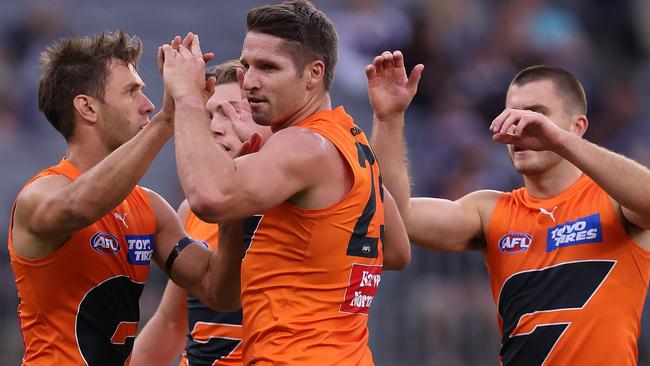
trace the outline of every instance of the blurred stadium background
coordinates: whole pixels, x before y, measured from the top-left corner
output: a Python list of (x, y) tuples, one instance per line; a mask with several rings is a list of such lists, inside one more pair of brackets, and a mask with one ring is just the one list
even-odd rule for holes
[[(408, 116), (407, 132), (415, 194), (454, 198), (479, 188), (507, 190), (520, 186), (522, 181), (511, 167), (504, 147), (491, 142), (488, 125), (503, 107), (504, 94), (510, 78), (524, 66), (543, 63), (565, 67), (581, 79), (588, 93), (590, 125), (588, 139), (650, 165), (650, 129), (648, 125), (650, 88), (650, 3), (646, 0), (357, 0), (315, 1), (335, 21), (340, 37), (339, 61), (332, 93), (334, 105), (343, 104), (364, 128), (370, 129), (371, 113), (367, 100), (363, 67), (381, 50), (403, 49), (408, 64), (425, 63), (425, 74)], [(0, 183), (0, 227), (7, 229), (11, 205), (17, 191), (32, 174), (58, 161), (64, 153), (64, 141), (38, 112), (36, 100), (39, 71), (39, 53), (52, 41), (66, 34), (92, 34), (119, 29), (141, 36), (146, 47), (139, 68), (151, 101), (160, 106), (161, 83), (155, 63), (156, 48), (174, 35), (192, 31), (200, 35), (203, 49), (215, 51), (217, 62), (238, 57), (245, 32), (245, 12), (264, 1), (122, 1), (105, 2), (74, 0), (28, 1), (0, 0), (0, 165), (4, 174)], [(499, 342), (494, 306), (489, 290), (484, 262), (479, 254), (435, 254), (414, 248), (412, 264), (405, 271), (385, 274), (370, 316), (371, 342), (377, 365), (497, 365)], [(5, 242), (0, 247), (0, 365), (19, 364), (23, 349), (16, 316), (16, 295)], [(175, 207), (182, 201), (182, 193), (176, 175), (172, 146), (168, 144), (141, 183), (161, 193)], [(159, 301), (165, 279), (154, 269), (141, 301), (143, 324), (151, 315)], [(650, 365), (650, 321), (645, 310), (640, 343), (640, 365)]]

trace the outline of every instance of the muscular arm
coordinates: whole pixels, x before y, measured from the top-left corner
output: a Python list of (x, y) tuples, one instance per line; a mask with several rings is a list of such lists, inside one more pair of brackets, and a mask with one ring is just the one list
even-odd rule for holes
[(643, 229), (650, 230), (650, 170), (630, 159), (601, 147), (583, 139), (582, 135), (587, 127), (587, 121), (585, 115), (574, 117), (571, 131), (561, 128), (547, 117), (539, 112), (509, 108), (505, 110), (494, 119), (490, 128), (494, 134), (493, 139), (502, 143), (511, 144), (538, 151), (545, 150), (553, 151), (567, 160), (589, 176), (601, 187), (621, 206), (621, 210), (626, 219)]
[[(170, 280), (167, 284), (157, 310), (136, 338), (131, 358), (131, 365), (135, 366), (158, 365), (168, 365), (172, 363), (184, 348), (188, 331), (187, 292)], [(189, 210), (187, 201), (183, 201), (178, 210), (178, 215), (182, 223), (186, 220)]]
[(372, 64), (367, 66), (365, 71), (368, 81), (368, 93), (370, 104), (373, 110), (373, 126), (371, 140), (371, 145), (376, 152), (380, 162), (385, 185), (389, 188), (403, 217), (408, 215), (410, 192), (410, 184), (407, 169), (407, 162), (404, 135), (404, 119), (405, 113), (412, 99), (415, 95), (423, 69), (423, 65), (417, 65), (413, 70), (410, 77), (407, 77), (402, 53), (398, 50), (392, 53), (386, 52), (374, 59)]
[(142, 177), (157, 154), (171, 136), (171, 126), (155, 119), (132, 139), (110, 154), (98, 164), (83, 173), (74, 181), (58, 175), (41, 178), (24, 189), (17, 198), (13, 230), (15, 249), (20, 255), (30, 258), (39, 258), (45, 256), (55, 250), (67, 240), (74, 232), (95, 222), (124, 200)]
[(177, 124), (176, 147), (177, 164), (180, 180), (193, 212), (203, 220), (209, 222), (219, 222), (248, 216), (264, 211), (287, 200), (296, 194), (323, 183), (322, 172), (327, 171), (339, 161), (332, 162), (332, 157), (338, 154), (334, 146), (323, 137), (313, 132), (297, 127), (288, 127), (276, 133), (267, 141), (259, 152), (232, 159), (213, 141), (207, 130), (198, 128), (200, 123), (191, 118), (200, 118), (200, 114), (182, 113), (187, 110), (177, 102), (177, 117), (186, 122)]
[[(238, 304), (232, 304), (219, 295), (230, 286), (229, 281), (238, 276), (238, 271), (233, 274), (234, 268), (238, 268), (242, 255), (241, 250), (237, 251), (227, 246), (212, 251), (197, 243), (189, 244), (178, 256), (171, 267), (171, 279), (198, 299), (215, 310), (228, 311), (238, 308)], [(164, 269), (169, 254), (178, 241), (187, 235), (183, 229), (178, 217), (168, 203), (154, 192), (149, 191), (150, 201), (155, 212), (158, 224), (158, 231), (156, 237), (156, 247), (154, 251), (153, 258), (159, 267)]]
[(626, 219), (645, 230), (650, 230), (650, 169), (622, 155), (613, 152), (574, 135), (570, 135), (568, 139), (557, 152), (568, 160), (594, 180), (602, 188), (617, 202), (621, 205), (622, 212)]
[(484, 232), (487, 227), (493, 209), (500, 195), (498, 191), (477, 191), (467, 195), (456, 201), (434, 198), (411, 198), (411, 207), (409, 216), (405, 221), (406, 226), (410, 240), (420, 246), (435, 251), (456, 252), (474, 249), (482, 249), (485, 244)]
[(394, 199), (388, 190), (384, 189), (385, 228), (383, 244), (384, 260), (383, 269), (388, 270), (400, 270), (405, 268), (411, 261), (411, 250), (409, 240), (401, 217)]

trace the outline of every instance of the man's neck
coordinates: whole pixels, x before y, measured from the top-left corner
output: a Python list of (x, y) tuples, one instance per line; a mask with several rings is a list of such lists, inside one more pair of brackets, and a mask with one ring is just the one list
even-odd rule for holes
[(287, 127), (294, 125), (306, 119), (318, 111), (327, 110), (331, 109), (331, 101), (329, 93), (325, 93), (318, 96), (314, 98), (285, 121), (279, 124), (272, 127), (272, 131), (276, 132)]
[(524, 180), (525, 188), (532, 197), (543, 199), (547, 199), (556, 196), (565, 190), (577, 181), (583, 174), (579, 169), (567, 161), (564, 161), (551, 169), (539, 175), (524, 175)]
[(110, 154), (110, 153), (99, 139), (87, 136), (79, 139), (74, 139), (68, 143), (68, 150), (65, 158), (71, 163), (82, 173), (90, 169), (99, 163)]

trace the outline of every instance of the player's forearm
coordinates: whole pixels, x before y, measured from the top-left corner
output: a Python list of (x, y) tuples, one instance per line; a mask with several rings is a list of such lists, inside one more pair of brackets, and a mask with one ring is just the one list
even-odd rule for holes
[(611, 151), (576, 136), (570, 138), (563, 144), (558, 153), (576, 166), (590, 177), (610, 195), (618, 203), (636, 213), (646, 217), (650, 217), (650, 170), (644, 166), (620, 154)]
[[(187, 326), (181, 327), (174, 323), (168, 322), (157, 312), (145, 326), (135, 340), (130, 365), (135, 366), (162, 365), (167, 365), (171, 364), (184, 348)], [(186, 322), (188, 320), (182, 319)]]
[(406, 153), (404, 137), (404, 113), (383, 118), (373, 117), (373, 125), (371, 141), (371, 145), (376, 154), (380, 164), (383, 182), (386, 187), (390, 190), (395, 200), (400, 213), (403, 217), (407, 217), (410, 205), (409, 201), (410, 197), (410, 183), (408, 173)]
[(209, 273), (210, 273), (207, 291), (211, 293), (214, 298), (213, 306), (218, 310), (225, 311), (233, 311), (241, 308), (240, 299), (241, 285), (241, 262), (244, 254), (243, 237), (243, 225), (240, 219), (231, 221), (219, 223), (219, 246), (212, 254)]
[(406, 267), (411, 262), (411, 247), (403, 221), (400, 216), (395, 202), (390, 192), (386, 189), (384, 202), (385, 220), (385, 230), (383, 243), (384, 261), (383, 269), (388, 270), (400, 270)]
[(209, 215), (209, 210), (218, 208), (220, 199), (224, 196), (224, 192), (232, 181), (231, 177), (234, 172), (234, 162), (213, 139), (209, 127), (209, 121), (199, 98), (195, 100), (176, 100), (175, 144), (177, 167), (180, 182), (192, 210), (202, 219)]
[[(172, 134), (171, 127), (162, 123), (156, 123), (152, 122), (133, 138), (111, 153), (99, 163), (84, 173), (57, 195), (61, 208), (68, 212), (65, 219), (67, 225), (76, 220), (70, 218), (77, 218), (76, 227), (85, 227), (105, 215), (125, 199), (144, 175), (152, 162)], [(56, 212), (51, 208), (57, 205), (48, 205), (47, 209)]]

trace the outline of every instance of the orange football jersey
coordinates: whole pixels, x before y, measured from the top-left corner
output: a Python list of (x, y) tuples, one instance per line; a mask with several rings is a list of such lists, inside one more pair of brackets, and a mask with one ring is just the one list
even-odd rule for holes
[[(95, 223), (74, 233), (68, 241), (54, 252), (42, 259), (34, 260), (23, 258), (14, 251), (12, 234), (10, 225), (8, 246), (19, 298), (18, 313), (25, 346), (23, 365), (124, 365), (128, 363), (139, 321), (139, 299), (149, 272), (151, 255), (155, 246), (157, 223), (146, 192), (137, 186), (124, 201)], [(45, 170), (32, 179), (27, 185), (39, 178), (55, 174), (65, 176), (73, 180), (81, 174), (68, 160), (62, 160), (58, 165)]]
[(344, 157), (353, 173), (354, 181), (350, 192), (337, 203), (322, 209), (302, 209), (286, 202), (267, 211), (263, 215), (242, 264), (242, 295), (244, 343), (244, 360), (246, 365), (372, 365), (372, 358), (368, 343), (367, 315), (380, 281), (383, 261), (382, 242), (384, 219), (383, 196), (379, 168), (365, 136), (340, 106), (336, 109), (318, 112), (296, 125), (320, 134), (333, 143)]
[(640, 331), (640, 319), (650, 276), (650, 254), (633, 242), (628, 235), (608, 195), (587, 176), (583, 175), (580, 179), (559, 195), (548, 199), (535, 199), (523, 188), (502, 195), (493, 211), (487, 234), (487, 262), (493, 295), (497, 305), (498, 320), (502, 333), (501, 363), (506, 366), (533, 365), (571, 366), (580, 365), (637, 365), (637, 341)]

